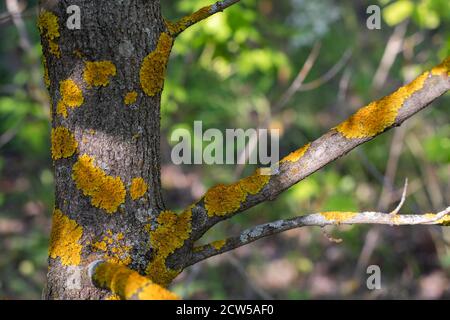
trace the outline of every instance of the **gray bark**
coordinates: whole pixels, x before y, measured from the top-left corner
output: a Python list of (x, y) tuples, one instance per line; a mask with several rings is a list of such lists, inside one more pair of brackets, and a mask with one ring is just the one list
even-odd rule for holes
[[(160, 93), (153, 97), (146, 96), (140, 88), (139, 71), (143, 58), (155, 49), (160, 34), (165, 28), (159, 0), (130, 0), (120, 1), (92, 0), (48, 1), (42, 0), (40, 8), (53, 12), (59, 19), (59, 30), (61, 35), (57, 40), (62, 53), (60, 58), (50, 54), (47, 41), (42, 41), (44, 55), (48, 66), (50, 81), (49, 91), (52, 104), (53, 127), (64, 126), (73, 133), (78, 143), (78, 154), (54, 162), (56, 189), (55, 206), (83, 227), (83, 236), (79, 242), (83, 247), (81, 264), (75, 267), (63, 266), (59, 259), (49, 259), (49, 273), (44, 298), (51, 299), (100, 299), (107, 293), (93, 287), (85, 271), (86, 267), (90, 262), (100, 258), (101, 254), (90, 248), (90, 244), (101, 239), (107, 229), (123, 233), (128, 244), (132, 246), (130, 268), (142, 271), (149, 259), (151, 252), (148, 235), (143, 229), (144, 218), (154, 216), (164, 208), (161, 192), (160, 171)], [(95, 164), (109, 175), (121, 177), (127, 189), (126, 200), (116, 213), (110, 214), (92, 205), (89, 197), (85, 196), (77, 188), (72, 177), (72, 167), (79, 156), (86, 153), (95, 159)], [(108, 86), (88, 88), (82, 77), (85, 61), (109, 60), (116, 66), (117, 72)], [(82, 107), (70, 108), (67, 119), (56, 114), (57, 103), (60, 98), (59, 81), (71, 78), (83, 89), (84, 102)], [(142, 177), (150, 186), (145, 197), (137, 201), (131, 200), (128, 190), (132, 177)], [(66, 8), (71, 5), (78, 5), (81, 9), (81, 30), (69, 30), (66, 26), (67, 17)], [(123, 102), (125, 93), (134, 90), (139, 93), (135, 107), (125, 106)]]

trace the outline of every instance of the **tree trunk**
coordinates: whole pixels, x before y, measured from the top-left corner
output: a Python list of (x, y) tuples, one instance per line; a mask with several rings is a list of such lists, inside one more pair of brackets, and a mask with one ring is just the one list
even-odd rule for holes
[[(98, 0), (84, 1), (80, 0), (62, 1), (42, 0), (38, 25), (41, 35), (48, 86), (52, 105), (52, 155), (54, 162), (56, 189), (55, 210), (53, 218), (47, 286), (43, 297), (47, 299), (103, 299), (108, 292), (93, 287), (86, 271), (90, 263), (96, 260), (106, 260), (123, 264), (142, 273), (152, 256), (148, 230), (160, 211), (164, 209), (160, 184), (160, 101), (164, 69), (172, 44), (170, 39), (164, 43), (159, 41), (166, 28), (161, 12), (159, 0), (134, 0), (116, 1)], [(81, 8), (81, 29), (70, 30), (65, 23), (72, 15), (66, 11), (71, 4)]]

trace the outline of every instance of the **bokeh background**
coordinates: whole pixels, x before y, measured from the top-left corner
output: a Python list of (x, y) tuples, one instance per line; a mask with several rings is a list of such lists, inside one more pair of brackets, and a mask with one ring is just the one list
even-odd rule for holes
[[(170, 133), (177, 128), (192, 130), (194, 120), (203, 120), (203, 128), (246, 128), (267, 127), (281, 129), (281, 155), (283, 155), (318, 137), (358, 108), (390, 92), (450, 54), (450, 2), (446, 0), (395, 1), (269, 0), (242, 0), (240, 4), (186, 31), (177, 41), (171, 58), (162, 107), (163, 184), (167, 203), (174, 209), (181, 209), (202, 195), (207, 188), (219, 182), (231, 182), (252, 172), (252, 166), (174, 166), (170, 160)], [(327, 228), (325, 233), (319, 228), (302, 228), (265, 239), (198, 264), (184, 271), (171, 287), (186, 299), (206, 298), (299, 299), (355, 298), (364, 299), (425, 298), (429, 299), (450, 298), (450, 228), (422, 226), (395, 228), (391, 227), (352, 226)], [(0, 299), (39, 299), (45, 281), (47, 250), (54, 184), (49, 147), (49, 101), (42, 81), (41, 50), (36, 24), (37, 1), (4, 0), (0, 4)], [(448, 94), (400, 127), (373, 140), (303, 181), (283, 194), (275, 201), (261, 205), (216, 227), (207, 234), (206, 240), (218, 240), (256, 224), (307, 213), (328, 210), (392, 210), (398, 201), (405, 178), (409, 179), (408, 199), (402, 210), (406, 213), (421, 213), (441, 210), (450, 204), (450, 99)], [(164, 15), (173, 20), (212, 2), (208, 0), (163, 0)], [(366, 288), (366, 267), (372, 264), (380, 265), (382, 275), (382, 289), (371, 291)], [(382, 8), (382, 30), (368, 30), (366, 8), (375, 2)], [(330, 237), (343, 239), (341, 243), (330, 242)]]

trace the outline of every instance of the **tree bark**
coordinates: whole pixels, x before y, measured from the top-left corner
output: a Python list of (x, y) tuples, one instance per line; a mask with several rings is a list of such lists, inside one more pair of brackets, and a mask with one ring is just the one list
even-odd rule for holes
[[(56, 187), (55, 212), (53, 221), (47, 284), (43, 297), (47, 299), (101, 299), (108, 293), (94, 287), (86, 272), (87, 266), (92, 262), (99, 259), (123, 262), (133, 269), (143, 272), (152, 254), (145, 226), (164, 208), (161, 192), (160, 169), (160, 91), (150, 96), (141, 89), (140, 72), (144, 58), (156, 49), (160, 35), (166, 28), (161, 12), (159, 0), (136, 0), (114, 1), (98, 0), (84, 1), (80, 0), (62, 1), (42, 0), (39, 23), (50, 97), (52, 104), (52, 149)], [(81, 8), (81, 30), (72, 30), (65, 26), (70, 15), (66, 11), (71, 4)], [(136, 199), (132, 198), (131, 184), (134, 178), (142, 178), (136, 187), (137, 197), (142, 193), (143, 185), (149, 185), (146, 193)], [(76, 176), (77, 163), (79, 169), (90, 176)]]

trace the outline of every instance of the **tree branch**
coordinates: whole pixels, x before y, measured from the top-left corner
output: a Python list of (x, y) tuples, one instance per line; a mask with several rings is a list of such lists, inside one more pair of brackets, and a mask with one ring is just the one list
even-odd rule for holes
[(201, 21), (219, 12), (221, 12), (227, 8), (240, 1), (241, 0), (222, 0), (224, 1), (219, 1), (212, 5), (208, 6), (202, 8), (190, 15), (186, 16), (179, 20), (175, 22), (165, 21), (169, 32), (172, 37), (176, 37), (181, 33), (188, 28)]
[(421, 75), (409, 84), (402, 87), (393, 93), (360, 109), (346, 121), (331, 129), (321, 137), (292, 153), (280, 161), (278, 170), (272, 172), (271, 176), (264, 176), (258, 171), (251, 176), (229, 185), (220, 184), (208, 190), (204, 197), (192, 206), (193, 220), (197, 222), (193, 226), (191, 240), (196, 241), (208, 230), (217, 223), (267, 200), (274, 200), (280, 193), (362, 144), (371, 140), (380, 134), (392, 128), (400, 125), (450, 89), (450, 56), (444, 62)]
[(317, 226), (322, 227), (330, 225), (339, 225), (343, 224), (347, 225), (356, 224), (378, 224), (394, 226), (415, 225), (435, 225), (439, 224), (446, 225), (450, 223), (450, 207), (445, 208), (447, 209), (435, 214), (411, 215), (399, 215), (391, 213), (373, 212), (325, 212), (306, 215), (259, 225), (244, 231), (238, 236), (215, 242), (199, 247), (194, 248), (193, 254), (187, 265), (188, 266), (216, 255), (232, 250), (250, 243), (262, 238), (283, 232), (292, 229), (307, 226)]
[(122, 265), (100, 261), (95, 261), (89, 267), (89, 275), (92, 280), (93, 284), (99, 288), (106, 289), (110, 291), (121, 299), (126, 300), (176, 300), (180, 298), (160, 285), (154, 283), (149, 279), (130, 269)]

